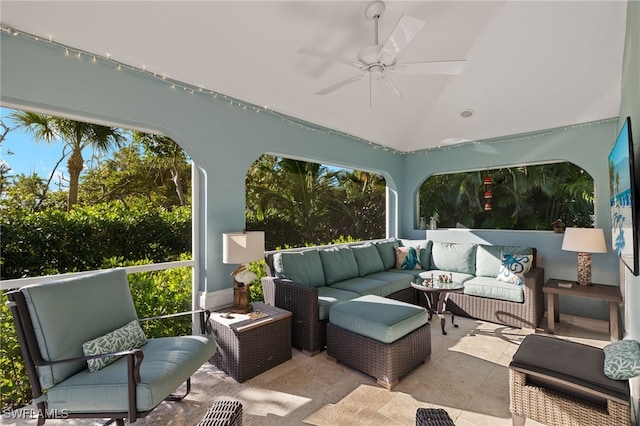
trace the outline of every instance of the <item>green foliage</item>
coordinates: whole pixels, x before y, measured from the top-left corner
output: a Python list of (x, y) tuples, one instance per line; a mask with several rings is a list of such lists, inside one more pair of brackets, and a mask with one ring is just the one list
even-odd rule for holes
[[(157, 316), (190, 311), (192, 298), (192, 270), (189, 266), (158, 271), (129, 274), (128, 279), (135, 307), (139, 318), (149, 318)], [(181, 317), (141, 322), (142, 327), (148, 338), (182, 335), (191, 334), (191, 315), (181, 316)], [(109, 268), (142, 265), (153, 263), (147, 259), (136, 261), (128, 261), (116, 258), (105, 259), (103, 268)], [(178, 260), (190, 260), (190, 255), (182, 254)]]
[(263, 290), (260, 279), (263, 277), (266, 277), (266, 264), (264, 260), (259, 261), (250, 263), (249, 268), (250, 271), (256, 274), (257, 280), (252, 283), (249, 288), (249, 298), (252, 303), (256, 301), (260, 302), (264, 301), (264, 295)]
[(191, 248), (191, 213), (189, 207), (179, 207), (169, 210), (141, 206), (134, 209), (126, 209), (114, 202), (95, 206), (78, 206), (69, 213), (57, 210), (48, 210), (32, 213), (9, 209), (3, 210), (0, 219), (2, 230), (2, 246), (0, 250), (2, 265), (1, 278), (6, 279), (97, 269), (101, 266), (104, 258), (120, 258), (129, 260), (148, 259), (154, 263), (176, 260), (181, 253), (189, 252)]
[[(541, 165), (499, 169), (482, 172), (471, 172), (437, 175), (428, 178), (420, 188), (420, 216), (428, 218), (435, 215), (439, 227), (461, 227), (480, 229), (509, 229), (550, 230), (552, 221), (560, 219), (569, 226), (587, 227), (593, 226), (594, 202), (594, 183), (592, 177), (582, 169), (570, 163), (555, 163)], [(486, 176), (492, 176), (492, 211), (485, 211), (485, 186), (483, 182)]]
[(251, 167), (246, 178), (246, 227), (250, 230), (266, 230), (266, 247), (270, 249), (287, 244), (301, 246), (332, 240), (342, 235), (352, 235), (359, 239), (382, 238), (385, 233), (385, 183), (381, 176), (366, 172), (331, 169), (323, 165), (267, 155), (262, 155)]

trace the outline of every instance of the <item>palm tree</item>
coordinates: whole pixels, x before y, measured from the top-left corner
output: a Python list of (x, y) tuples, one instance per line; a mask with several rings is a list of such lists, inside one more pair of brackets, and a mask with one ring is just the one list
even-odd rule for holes
[(117, 128), (81, 122), (73, 120), (36, 113), (23, 111), (16, 111), (9, 116), (20, 127), (30, 133), (36, 142), (43, 142), (50, 143), (59, 139), (72, 151), (67, 161), (67, 167), (69, 174), (69, 188), (67, 202), (67, 212), (78, 202), (78, 193), (79, 177), (84, 167), (83, 150), (90, 146), (97, 152), (106, 152), (111, 149), (123, 147), (124, 141), (124, 136), (121, 130)]

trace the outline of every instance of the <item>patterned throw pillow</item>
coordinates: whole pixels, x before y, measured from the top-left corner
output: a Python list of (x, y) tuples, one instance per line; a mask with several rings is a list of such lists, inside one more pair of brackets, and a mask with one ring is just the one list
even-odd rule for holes
[(609, 344), (603, 348), (605, 357), (604, 366), (604, 374), (608, 377), (614, 380), (626, 380), (640, 375), (640, 344), (634, 340), (622, 340)]
[(524, 275), (530, 271), (533, 257), (532, 255), (520, 255), (504, 254), (503, 257), (501, 267), (497, 279), (501, 281), (517, 285), (524, 285)]
[[(147, 342), (146, 337), (137, 320), (133, 320), (124, 326), (102, 336), (87, 342), (83, 343), (83, 351), (85, 356), (97, 355), (128, 350), (143, 347)], [(120, 356), (110, 356), (110, 357), (91, 359), (93, 360), (87, 360), (89, 371), (94, 372), (105, 367), (117, 360)]]
[(395, 268), (408, 270), (413, 269), (421, 269), (420, 259), (418, 254), (420, 249), (418, 245), (418, 247), (395, 247), (396, 261)]

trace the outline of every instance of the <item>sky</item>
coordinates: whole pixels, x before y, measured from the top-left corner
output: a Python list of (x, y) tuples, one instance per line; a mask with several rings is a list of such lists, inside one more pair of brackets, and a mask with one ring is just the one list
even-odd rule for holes
[[(9, 176), (14, 176), (20, 174), (30, 175), (35, 172), (42, 178), (47, 180), (63, 152), (64, 144), (60, 141), (48, 143), (42, 142), (35, 142), (31, 136), (22, 129), (16, 128), (16, 124), (8, 117), (14, 110), (7, 108), (0, 108), (0, 117), (5, 125), (12, 129), (6, 136), (0, 147), (0, 161), (6, 162), (11, 169)], [(67, 166), (68, 154), (56, 170), (56, 175), (61, 174), (68, 177)], [(83, 151), (83, 157), (87, 166), (93, 154), (90, 147)], [(52, 181), (52, 189), (55, 189), (59, 180), (57, 176)]]

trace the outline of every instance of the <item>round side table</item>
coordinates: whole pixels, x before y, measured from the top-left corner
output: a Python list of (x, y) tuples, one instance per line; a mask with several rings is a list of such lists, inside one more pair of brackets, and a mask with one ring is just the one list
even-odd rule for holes
[(448, 312), (451, 316), (452, 325), (456, 328), (459, 326), (454, 322), (454, 315), (450, 312), (446, 310), (446, 304), (449, 294), (453, 292), (460, 292), (464, 290), (464, 284), (460, 282), (441, 282), (436, 280), (430, 281), (419, 277), (411, 283), (412, 287), (424, 293), (427, 302), (429, 314), (429, 321), (435, 313), (440, 319), (442, 334), (447, 335), (445, 328), (445, 312)]

